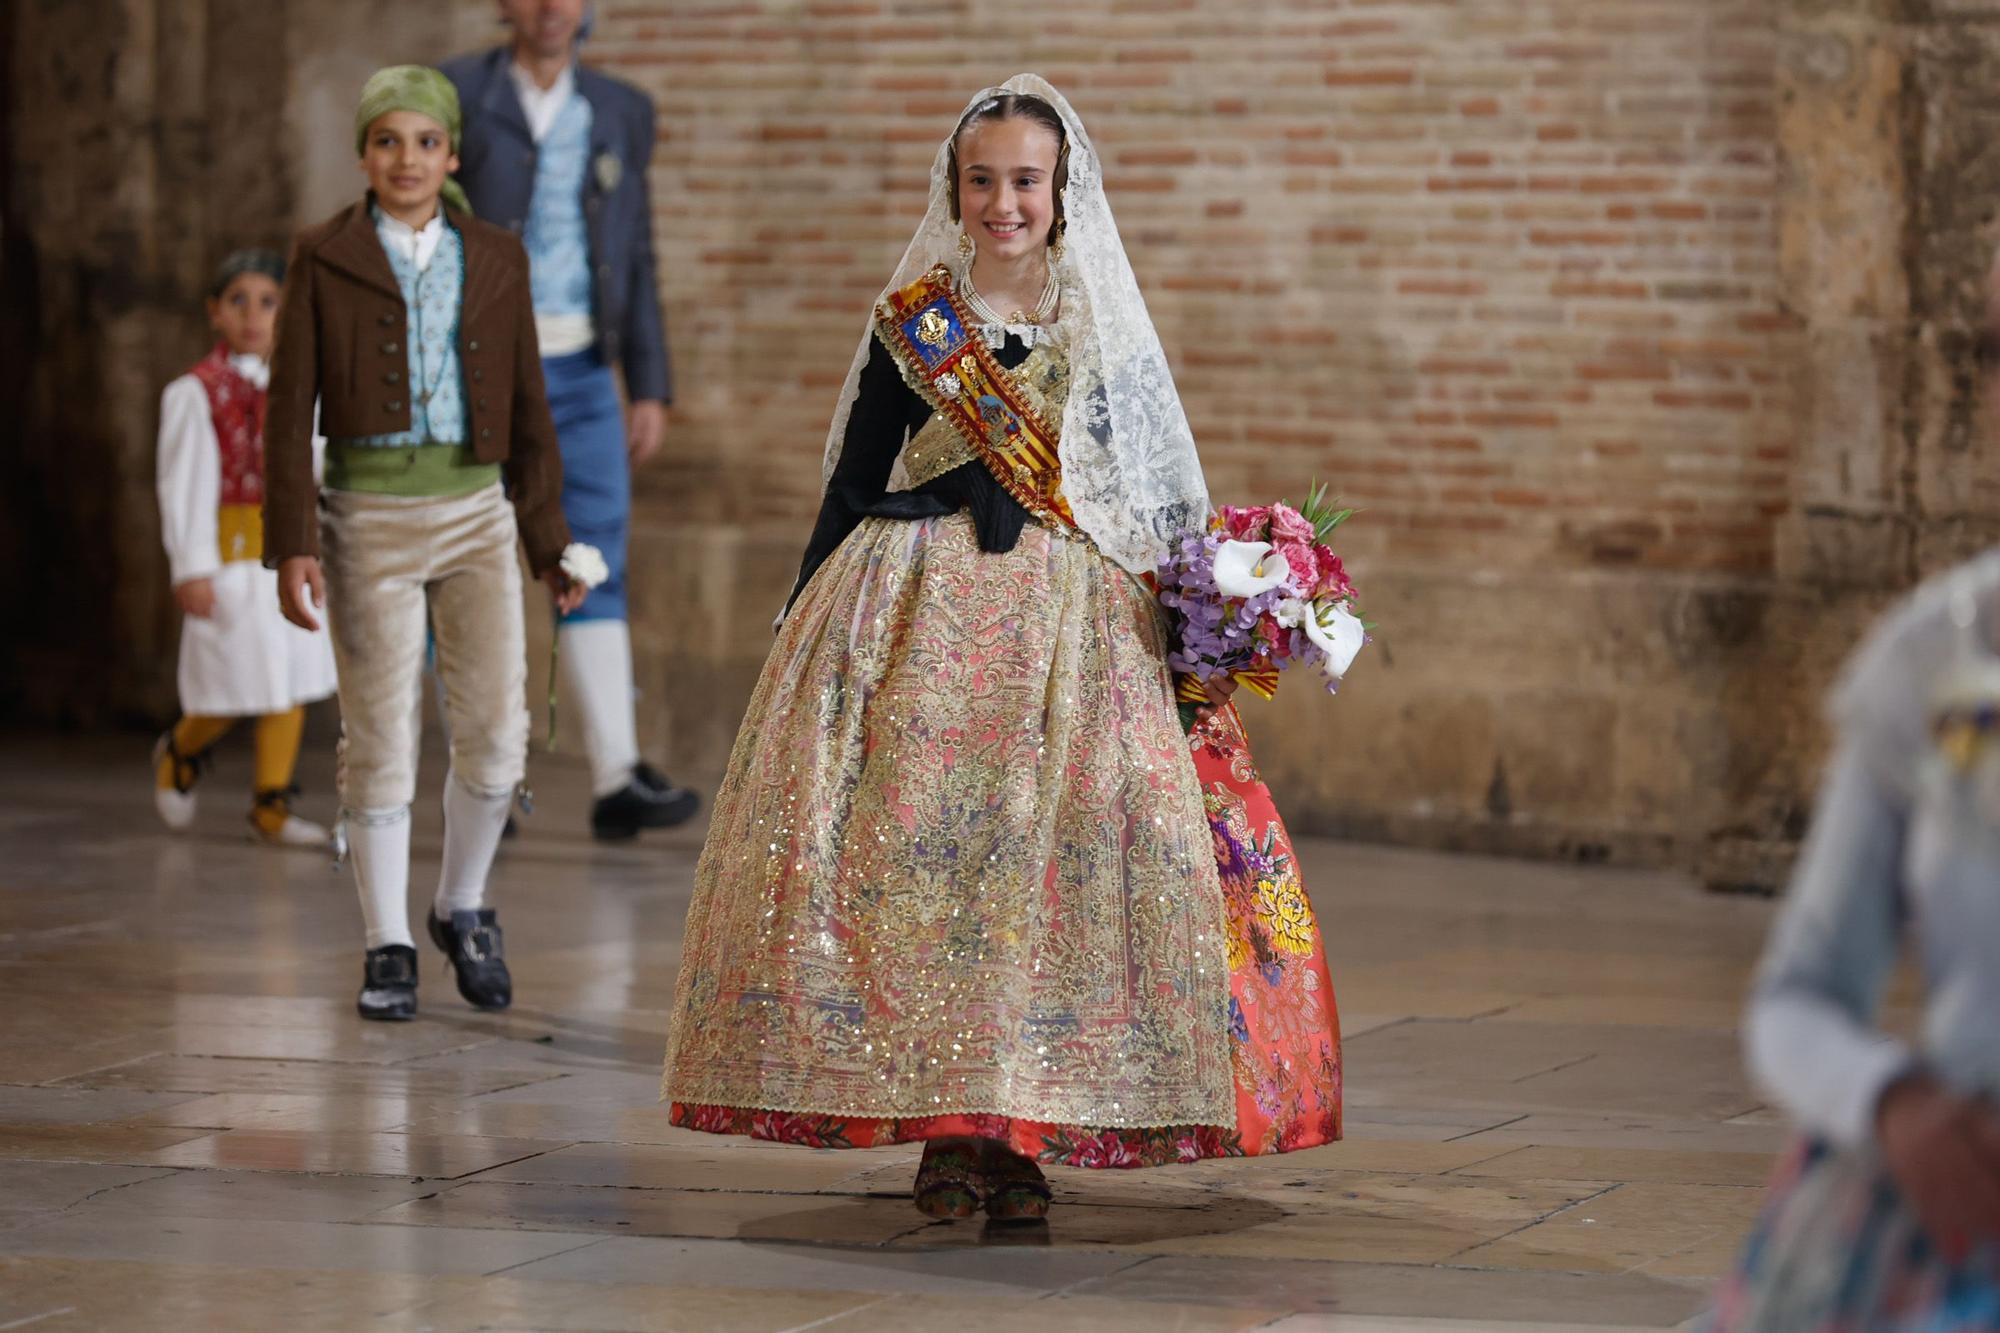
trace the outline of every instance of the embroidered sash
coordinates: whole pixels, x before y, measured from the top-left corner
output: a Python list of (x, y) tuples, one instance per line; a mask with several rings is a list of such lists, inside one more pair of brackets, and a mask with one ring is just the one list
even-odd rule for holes
[(1042, 521), (1075, 531), (1075, 520), (1060, 489), (1059, 431), (1043, 419), (1015, 375), (1000, 364), (984, 341), (956, 291), (951, 271), (941, 264), (877, 307), (878, 328), (910, 385), (961, 434), (975, 455), (1013, 499)]

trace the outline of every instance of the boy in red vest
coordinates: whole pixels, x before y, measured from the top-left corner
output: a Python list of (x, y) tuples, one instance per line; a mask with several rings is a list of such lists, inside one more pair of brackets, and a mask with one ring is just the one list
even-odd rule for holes
[(195, 817), (197, 780), (213, 745), (242, 717), (255, 717), (256, 761), (250, 824), (255, 837), (280, 845), (325, 846), (327, 830), (290, 812), (306, 703), (331, 696), (336, 685), (329, 636), (290, 625), (279, 610), (276, 573), (263, 568), (264, 406), (284, 261), (269, 251), (244, 250), (226, 259), (211, 286), (206, 310), (218, 340), (208, 355), (168, 385), (162, 396), (157, 475), (163, 541), (169, 558), (174, 597), (183, 617), (177, 684), (184, 717), (155, 747), (155, 805), (169, 829), (186, 829)]

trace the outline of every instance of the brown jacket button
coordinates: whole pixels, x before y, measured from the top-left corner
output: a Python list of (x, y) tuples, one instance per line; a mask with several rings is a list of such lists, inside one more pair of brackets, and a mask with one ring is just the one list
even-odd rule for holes
[(396, 353), (399, 349), (399, 344), (393, 340), (381, 343), (381, 351), (385, 353)]
[(397, 317), (393, 314), (385, 313), (378, 318), (381, 325), (388, 326), (393, 326), (397, 321)]
[(393, 413), (400, 411), (403, 405), (401, 400), (390, 399), (384, 405), (386, 410)]
[(472, 376), (473, 380), (478, 381), (483, 379), (483, 369), (475, 367), (472, 371)]
[(401, 379), (400, 373), (395, 371), (386, 372), (383, 378), (386, 383), (393, 384), (399, 383)]
[(481, 344), (475, 339), (468, 341), (468, 350), (476, 352)]
[(490, 438), (491, 434), (490, 428), (482, 427), (480, 431), (480, 438), (485, 439)]
[(477, 406), (481, 409), (487, 408), (487, 400), (484, 396), (477, 400)]

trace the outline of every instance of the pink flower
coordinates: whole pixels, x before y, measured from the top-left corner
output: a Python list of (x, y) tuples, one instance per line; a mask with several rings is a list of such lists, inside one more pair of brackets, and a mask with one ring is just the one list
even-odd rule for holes
[(1339, 599), (1352, 598), (1355, 594), (1354, 587), (1345, 572), (1343, 563), (1339, 557), (1328, 552), (1320, 557), (1318, 568), (1318, 583), (1313, 593), (1313, 597), (1333, 597)]
[[(1276, 549), (1285, 559), (1290, 571), (1288, 585), (1300, 596), (1311, 596), (1320, 581), (1317, 548), (1308, 541), (1280, 540)], [(1278, 527), (1274, 519), (1273, 528)]]
[(1268, 507), (1260, 506), (1244, 507), (1224, 506), (1220, 512), (1225, 532), (1233, 540), (1263, 540), (1270, 515)]
[(1281, 544), (1292, 542), (1311, 544), (1315, 539), (1315, 531), (1312, 524), (1295, 510), (1281, 503), (1270, 506), (1269, 513), (1270, 528), (1274, 542)]

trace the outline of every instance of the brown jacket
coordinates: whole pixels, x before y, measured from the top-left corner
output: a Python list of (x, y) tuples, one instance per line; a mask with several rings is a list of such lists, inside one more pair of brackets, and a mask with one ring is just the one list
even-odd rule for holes
[[(315, 401), (321, 433), (335, 441), (409, 430), (407, 311), (365, 199), (297, 236), (288, 268), (274, 351), (266, 423), (265, 563), (274, 567), (287, 557), (320, 555), (317, 487), (311, 470)], [(557, 438), (547, 402), (534, 326), (527, 257), (520, 241), (510, 232), (454, 211), (448, 217), (462, 238), (465, 270), (457, 346), (461, 364), (468, 440), (479, 460), (500, 463), (530, 566), (538, 575), (557, 566), (570, 534), (560, 509), (561, 467)]]

